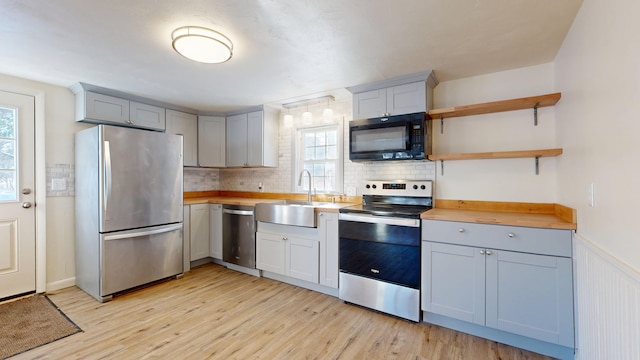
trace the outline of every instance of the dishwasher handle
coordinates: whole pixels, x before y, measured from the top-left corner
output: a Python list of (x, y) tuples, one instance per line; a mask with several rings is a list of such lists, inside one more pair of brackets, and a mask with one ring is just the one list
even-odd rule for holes
[(223, 209), (223, 213), (231, 214), (235, 215), (252, 216), (254, 215), (254, 211), (252, 210), (241, 210), (227, 209)]

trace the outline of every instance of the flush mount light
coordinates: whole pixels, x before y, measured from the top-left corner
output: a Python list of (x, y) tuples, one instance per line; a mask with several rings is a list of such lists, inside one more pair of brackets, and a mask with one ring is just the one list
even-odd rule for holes
[(218, 32), (207, 28), (195, 26), (186, 26), (175, 29), (172, 33), (172, 46), (179, 54), (191, 60), (206, 63), (221, 63), (229, 60), (232, 56), (233, 45), (229, 38)]

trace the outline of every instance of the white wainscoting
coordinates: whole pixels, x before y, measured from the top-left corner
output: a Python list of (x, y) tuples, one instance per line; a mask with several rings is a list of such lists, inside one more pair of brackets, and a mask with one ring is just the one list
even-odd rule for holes
[(577, 344), (576, 359), (584, 360), (591, 359), (640, 359), (640, 274), (601, 249), (591, 242), (576, 234), (574, 237), (575, 251), (577, 313), (576, 328)]

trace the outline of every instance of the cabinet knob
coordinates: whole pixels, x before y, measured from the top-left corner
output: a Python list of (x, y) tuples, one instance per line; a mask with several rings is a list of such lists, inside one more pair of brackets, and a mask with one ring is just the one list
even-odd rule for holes
[(464, 233), (465, 231), (465, 229), (463, 228), (459, 228), (458, 231), (460, 233)]
[(288, 240), (288, 238), (286, 237), (282, 237), (282, 240)]
[(510, 238), (514, 238), (516, 235), (513, 233), (508, 233), (508, 237)]
[(480, 254), (483, 255), (487, 254), (486, 253), (485, 250), (480, 250)]
[(488, 250), (486, 251), (486, 255), (492, 255), (493, 254), (492, 251)]
[(324, 214), (323, 213), (319, 213), (319, 216), (323, 216)]

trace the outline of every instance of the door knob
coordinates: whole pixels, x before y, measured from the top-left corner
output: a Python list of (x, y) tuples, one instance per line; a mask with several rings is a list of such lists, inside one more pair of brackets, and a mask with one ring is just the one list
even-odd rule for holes
[(22, 190), (22, 194), (27, 195), (31, 194), (31, 189), (29, 188), (25, 188), (23, 189)]
[(32, 203), (30, 202), (23, 202), (22, 205), (23, 208), (30, 208), (32, 205)]

